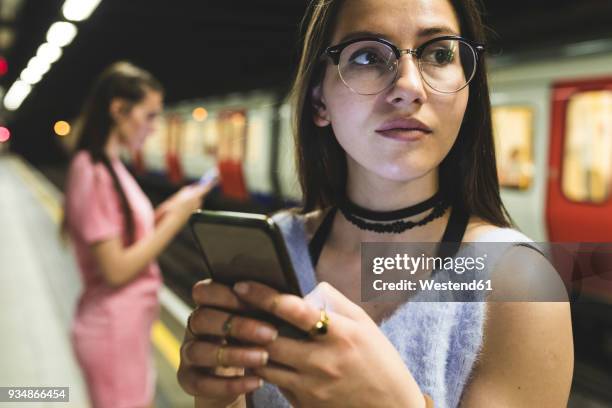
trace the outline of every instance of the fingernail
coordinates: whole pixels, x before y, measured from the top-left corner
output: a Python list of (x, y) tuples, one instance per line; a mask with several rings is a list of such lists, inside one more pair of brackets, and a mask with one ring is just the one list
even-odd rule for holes
[(266, 326), (261, 326), (256, 329), (256, 336), (260, 339), (266, 341), (272, 341), (276, 339), (278, 335), (278, 334), (277, 330), (270, 328)]
[(236, 283), (233, 288), (236, 293), (243, 295), (247, 294), (249, 289), (249, 285), (247, 283), (243, 282), (238, 282), (240, 283)]
[(252, 378), (254, 379), (249, 379), (247, 382), (247, 387), (250, 389), (257, 389), (262, 387), (263, 385), (263, 379), (259, 378), (259, 379)]
[(265, 351), (249, 351), (245, 352), (244, 357), (247, 363), (254, 364), (261, 364), (265, 365), (267, 362), (268, 357), (268, 353)]

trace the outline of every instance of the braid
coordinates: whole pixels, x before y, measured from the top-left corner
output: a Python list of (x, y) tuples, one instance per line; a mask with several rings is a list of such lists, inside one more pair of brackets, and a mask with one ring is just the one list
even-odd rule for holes
[(125, 192), (121, 186), (118, 176), (107, 155), (103, 153), (91, 158), (95, 161), (99, 161), (104, 165), (111, 176), (115, 190), (118, 194), (121, 207), (125, 220), (126, 235), (128, 240), (126, 245), (129, 245), (135, 241), (135, 224), (132, 210), (127, 199)]

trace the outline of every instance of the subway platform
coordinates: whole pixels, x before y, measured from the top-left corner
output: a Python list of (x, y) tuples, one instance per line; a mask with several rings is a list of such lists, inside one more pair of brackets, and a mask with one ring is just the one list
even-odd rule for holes
[[(69, 330), (81, 285), (76, 263), (71, 246), (61, 238), (59, 231), (62, 215), (62, 193), (40, 173), (16, 156), (0, 153), (0, 381), (0, 387), (69, 387), (69, 403), (19, 402), (0, 402), (0, 407), (26, 407), (57, 406), (84, 408), (91, 407), (86, 385), (70, 344)], [(157, 384), (155, 407), (193, 407), (193, 399), (181, 390), (175, 377), (179, 361), (179, 348), (189, 307), (164, 286), (161, 293), (162, 312), (151, 333), (157, 370)]]

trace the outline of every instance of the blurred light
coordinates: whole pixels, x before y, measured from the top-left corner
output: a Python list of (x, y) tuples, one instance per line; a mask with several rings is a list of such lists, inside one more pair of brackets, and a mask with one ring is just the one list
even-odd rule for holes
[(3, 143), (9, 140), (10, 138), (10, 132), (8, 128), (4, 127), (0, 127), (0, 143)]
[(49, 43), (58, 47), (63, 47), (69, 44), (73, 40), (77, 33), (77, 29), (75, 25), (71, 23), (67, 22), (54, 22), (48, 30), (46, 38)]
[(237, 112), (233, 114), (232, 114), (230, 118), (231, 122), (235, 125), (237, 126), (241, 126), (245, 124), (246, 122), (246, 118), (244, 114)]
[(200, 122), (201, 122), (207, 119), (208, 113), (206, 109), (202, 107), (198, 107), (193, 110), (192, 115), (193, 119)]
[(68, 20), (77, 22), (82, 21), (88, 18), (96, 8), (99, 4), (101, 0), (66, 0), (62, 8), (63, 16)]
[(64, 121), (57, 121), (54, 126), (54, 130), (57, 135), (60, 136), (65, 136), (69, 134), (71, 129), (70, 125), (68, 122)]
[(0, 57), (0, 77), (4, 75), (8, 72), (8, 64), (5, 58), (4, 57)]
[(47, 43), (43, 43), (37, 50), (36, 56), (40, 58), (44, 61), (46, 61), (50, 64), (54, 63), (60, 58), (62, 54), (62, 50), (58, 46)]
[(27, 97), (31, 90), (31, 86), (23, 81), (17, 79), (12, 85), (7, 92), (4, 98), (4, 104), (7, 110), (15, 110), (19, 108), (25, 98)]
[(47, 73), (50, 68), (50, 64), (48, 62), (37, 56), (33, 56), (30, 60), (27, 65), (27, 69), (30, 69), (37, 74), (41, 76), (42, 76)]
[(12, 46), (14, 42), (15, 38), (15, 35), (13, 30), (7, 26), (0, 26), (0, 49), (6, 50)]
[(42, 75), (31, 67), (27, 67), (21, 72), (20, 77), (21, 80), (31, 85), (33, 85), (37, 83), (42, 79)]

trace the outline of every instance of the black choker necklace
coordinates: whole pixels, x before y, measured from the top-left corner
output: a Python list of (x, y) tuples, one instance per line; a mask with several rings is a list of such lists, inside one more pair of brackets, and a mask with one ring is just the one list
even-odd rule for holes
[[(347, 220), (361, 229), (382, 233), (400, 233), (415, 227), (425, 225), (433, 220), (442, 216), (449, 205), (439, 192), (430, 198), (417, 204), (398, 210), (381, 212), (370, 210), (360, 207), (346, 199), (344, 203), (338, 207)], [(402, 219), (419, 214), (429, 209), (433, 209), (430, 214), (418, 221), (403, 221)], [(380, 221), (395, 221), (389, 223), (369, 222), (365, 220)]]

